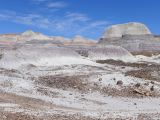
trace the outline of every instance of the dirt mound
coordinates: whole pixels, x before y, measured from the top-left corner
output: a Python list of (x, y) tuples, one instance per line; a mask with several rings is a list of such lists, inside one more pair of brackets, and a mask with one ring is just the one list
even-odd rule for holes
[(81, 91), (83, 91), (83, 92), (88, 90), (87, 88), (87, 84), (88, 84), (86, 79), (84, 79), (88, 77), (83, 75), (75, 76), (61, 76), (63, 75), (59, 76), (57, 75), (55, 76), (41, 76), (38, 78), (39, 82), (37, 82), (46, 86), (58, 88), (63, 89), (67, 89), (71, 88), (73, 89), (77, 89)]
[[(152, 93), (150, 90), (142, 89), (144, 88), (140, 89), (137, 89), (141, 92), (138, 92), (136, 87), (135, 86), (132, 86), (128, 87), (123, 87), (120, 89), (113, 88), (107, 87), (103, 87), (100, 92), (103, 94), (115, 97), (117, 96), (124, 97), (139, 98), (147, 97), (149, 96), (156, 97), (160, 95), (158, 94), (157, 93), (152, 91)], [(144, 94), (143, 92), (144, 90)]]
[(148, 80), (153, 80), (157, 78), (155, 78), (151, 75), (151, 71), (144, 69), (140, 69), (142, 70), (135, 70), (127, 72), (126, 73), (125, 75), (127, 76), (131, 76), (139, 78), (147, 79)]
[(123, 66), (130, 67), (134, 67), (141, 68), (149, 66), (150, 63), (134, 63), (124, 62), (120, 60), (116, 60), (110, 59), (108, 60), (98, 60), (95, 62), (103, 64), (109, 64), (117, 66)]
[(130, 52), (134, 55), (142, 55), (146, 56), (151, 57), (154, 55), (160, 55), (160, 52), (156, 51), (158, 52), (146, 51), (142, 51), (138, 52)]
[(148, 80), (154, 80), (160, 82), (160, 76), (159, 78), (160, 74), (160, 65), (151, 65), (147, 67), (143, 67), (145, 68), (139, 70), (135, 70), (129, 71), (124, 74), (127, 76), (131, 76), (139, 78), (142, 78)]

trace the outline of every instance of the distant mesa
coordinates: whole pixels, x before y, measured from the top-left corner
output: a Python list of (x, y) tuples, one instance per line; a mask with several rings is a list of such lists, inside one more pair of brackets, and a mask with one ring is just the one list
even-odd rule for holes
[(129, 23), (114, 25), (111, 26), (107, 29), (102, 37), (103, 38), (109, 38), (118, 37), (122, 37), (124, 35), (144, 35), (151, 34), (150, 30), (143, 24), (141, 23), (131, 22)]
[(75, 37), (70, 40), (72, 41), (67, 41), (66, 44), (67, 44), (70, 45), (68, 44), (73, 45), (95, 45), (96, 43), (96, 41), (88, 38), (82, 37), (84, 36), (76, 35)]
[(20, 34), (1, 34), (0, 37), (0, 41), (14, 42), (19, 41), (23, 42), (23, 41), (38, 40), (51, 40), (51, 38), (47, 36), (40, 33), (34, 32), (31, 30), (27, 30), (29, 31), (26, 31)]
[(60, 36), (48, 36), (41, 33), (35, 32), (31, 30), (28, 30), (20, 34), (4, 34), (0, 35), (0, 43), (3, 44), (9, 43), (8, 44), (12, 42), (12, 43), (27, 44), (50, 44), (54, 45), (52, 44), (59, 45), (88, 45), (86, 46), (91, 45), (95, 45), (96, 43), (97, 42), (91, 39), (86, 38), (79, 35), (78, 35), (71, 39)]
[(0, 37), (0, 44), (3, 45), (13, 45), (18, 39), (18, 35), (16, 34), (1, 34)]
[(79, 35), (78, 35), (71, 39), (60, 36), (49, 36), (51, 37), (41, 34), (42, 33), (37, 33), (30, 30), (28, 31), (27, 31), (21, 34), (22, 39), (33, 40), (47, 40), (58, 41), (65, 45), (92, 45), (97, 43), (93, 40), (85, 38)]
[(24, 32), (20, 35), (25, 36), (29, 36), (35, 35), (39, 34), (32, 31), (33, 30), (29, 30)]
[(60, 36), (52, 36), (52, 38), (51, 36), (52, 40), (57, 41), (59, 41), (63, 43), (66, 41), (69, 41), (71, 39)]
[(76, 35), (72, 40), (73, 43), (86, 43), (90, 41), (92, 40), (90, 39), (88, 39), (81, 36), (80, 35)]
[(34, 32), (31, 30), (27, 30), (29, 31), (25, 31), (25, 32), (21, 34), (21, 39), (23, 40), (27, 39), (25, 40), (51, 40), (51, 38), (47, 36), (40, 33)]
[(153, 52), (160, 52), (160, 36), (156, 36), (151, 33), (147, 26), (141, 23), (132, 22), (128, 23), (115, 25), (110, 26), (104, 33), (98, 43), (99, 46), (113, 45), (120, 46), (124, 48), (133, 53), (137, 53), (148, 52), (148, 51)]

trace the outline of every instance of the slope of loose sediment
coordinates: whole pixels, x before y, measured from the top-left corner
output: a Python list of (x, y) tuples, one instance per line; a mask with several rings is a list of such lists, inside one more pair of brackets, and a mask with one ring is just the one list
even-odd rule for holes
[(18, 49), (13, 49), (5, 51), (4, 49), (3, 54), (3, 56), (0, 62), (1, 67), (10, 67), (12, 68), (17, 67), (22, 65), (31, 64), (41, 66), (56, 65), (60, 65), (77, 64), (85, 63), (89, 63), (91, 62), (83, 59), (82, 58), (82, 57), (72, 50), (67, 48), (53, 46), (47, 47), (41, 46), (37, 47), (29, 46), (23, 46), (25, 47), (16, 48)]
[(100, 60), (111, 59), (126, 60), (130, 60), (135, 58), (131, 55), (132, 54), (123, 48), (118, 46), (107, 45), (109, 46), (98, 47), (94, 48), (90, 50), (89, 49), (88, 57), (94, 60)]

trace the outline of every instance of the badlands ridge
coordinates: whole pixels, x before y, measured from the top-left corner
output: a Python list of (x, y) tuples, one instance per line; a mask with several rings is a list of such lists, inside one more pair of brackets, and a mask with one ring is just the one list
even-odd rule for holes
[(0, 120), (156, 120), (160, 118), (160, 41), (160, 37), (152, 34), (148, 28), (143, 24), (134, 22), (124, 24), (114, 25), (108, 28), (100, 38), (98, 41), (83, 37), (78, 35), (70, 39), (59, 36), (48, 36), (31, 31), (27, 31), (19, 34), (4, 34), (0, 35)]

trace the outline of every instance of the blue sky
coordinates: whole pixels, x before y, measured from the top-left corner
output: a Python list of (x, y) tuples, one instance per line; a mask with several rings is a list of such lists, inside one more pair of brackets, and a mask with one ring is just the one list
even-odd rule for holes
[(0, 0), (0, 33), (18, 33), (23, 32), (26, 30), (31, 30), (53, 36), (57, 36), (72, 37), (76, 35), (82, 35), (89, 38), (98, 39), (109, 25), (122, 23), (129, 22), (141, 22), (147, 25), (151, 30), (155, 34), (160, 34), (160, 14), (159, 16), (160, 8), (160, 0)]

